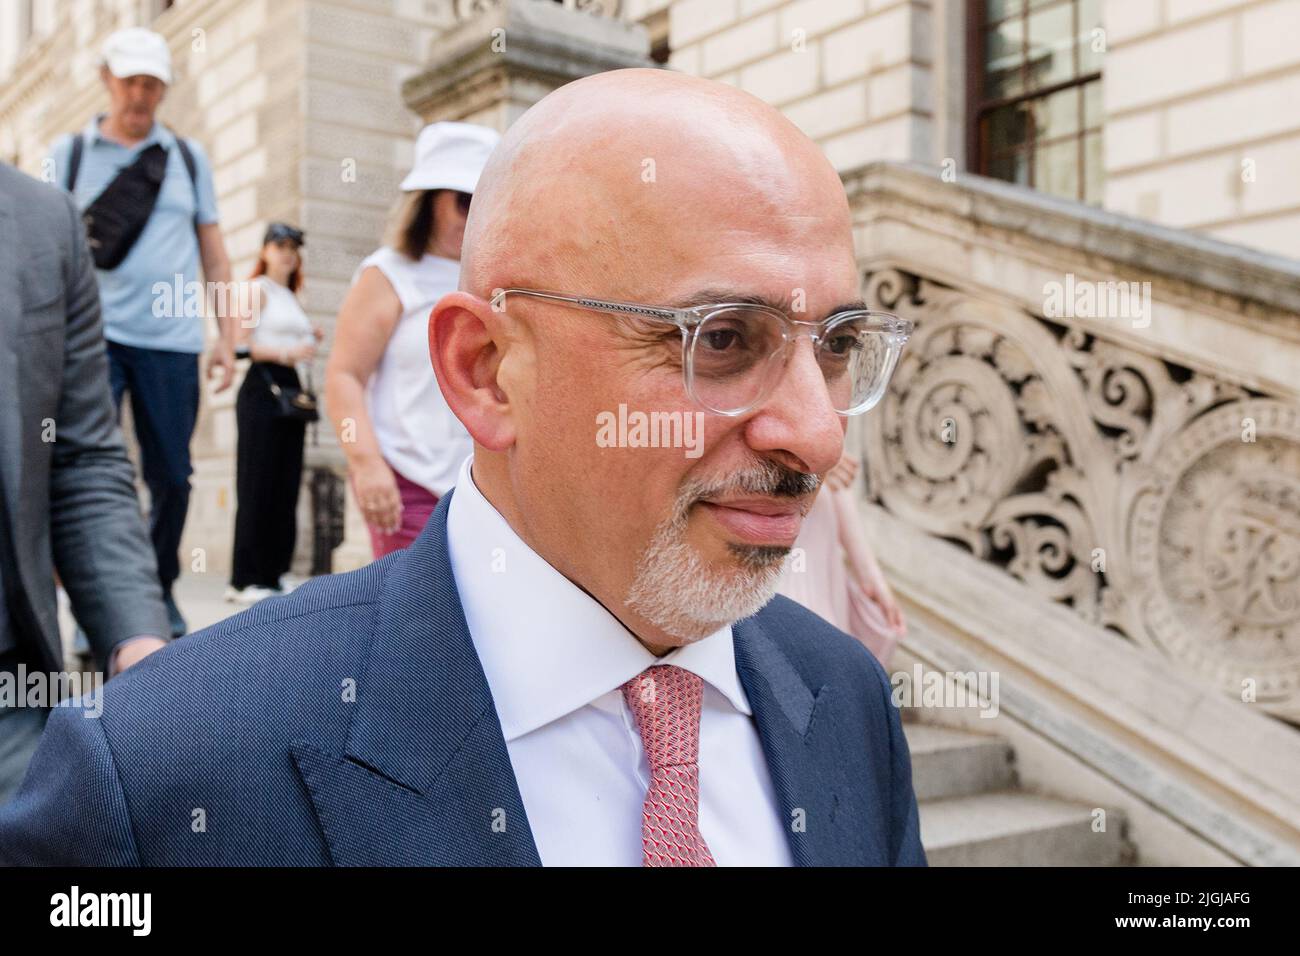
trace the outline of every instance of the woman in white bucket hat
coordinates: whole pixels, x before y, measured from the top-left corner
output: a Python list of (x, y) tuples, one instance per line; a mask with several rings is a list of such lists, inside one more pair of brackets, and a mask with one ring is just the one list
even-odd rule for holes
[(360, 263), (337, 319), (335, 338), (326, 370), (326, 404), (348, 460), (352, 487), (368, 526), (375, 558), (411, 544), (440, 498), (454, 483), (461, 463), (472, 451), (472, 440), (443, 400), (429, 359), (426, 323), (433, 304), (458, 286), (461, 245), (473, 190), (499, 135), (491, 128), (460, 122), (438, 122), (425, 127), (417, 139), (414, 166), (401, 185), (402, 193), (386, 243)]

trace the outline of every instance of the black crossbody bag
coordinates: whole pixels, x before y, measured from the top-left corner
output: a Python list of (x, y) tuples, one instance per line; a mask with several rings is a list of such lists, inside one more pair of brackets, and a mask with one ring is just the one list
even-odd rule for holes
[(275, 417), (295, 419), (308, 423), (316, 422), (319, 417), (316, 395), (308, 389), (278, 385), (271, 377), (265, 365), (257, 365), (277, 404)]
[[(155, 143), (141, 151), (133, 162), (119, 171), (117, 175), (85, 210), (82, 215), (95, 264), (99, 269), (110, 270), (116, 268), (126, 257), (144, 230), (154, 209), (165, 177), (169, 153), (161, 144)], [(70, 193), (75, 186), (84, 142), (80, 134), (73, 138), (67, 187)], [(177, 143), (197, 194), (194, 158), (185, 141), (177, 136)]]

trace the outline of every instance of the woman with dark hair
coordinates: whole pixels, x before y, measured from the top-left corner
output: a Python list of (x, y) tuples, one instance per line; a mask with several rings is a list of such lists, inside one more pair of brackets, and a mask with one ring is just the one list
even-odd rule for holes
[(460, 122), (441, 122), (425, 127), (417, 140), (415, 165), (400, 187), (405, 193), (387, 243), (360, 264), (339, 314), (326, 373), (326, 404), (348, 460), (351, 483), (369, 530), (375, 558), (411, 544), (441, 498), (455, 482), (461, 462), (473, 451), (472, 440), (444, 401), (429, 359), (427, 332), (429, 311), (440, 298), (458, 287), (462, 238), (473, 192), (483, 167), (500, 137), (490, 128)]
[(296, 512), (302, 472), (306, 417), (287, 413), (280, 395), (302, 392), (296, 364), (311, 362), (324, 331), (310, 321), (296, 297), (303, 283), (301, 252), (303, 232), (278, 221), (268, 227), (237, 327), (237, 352), (252, 359), (237, 396), (237, 505), (231, 579), (226, 600), (249, 604), (289, 589), (284, 578), (291, 564), (296, 538)]

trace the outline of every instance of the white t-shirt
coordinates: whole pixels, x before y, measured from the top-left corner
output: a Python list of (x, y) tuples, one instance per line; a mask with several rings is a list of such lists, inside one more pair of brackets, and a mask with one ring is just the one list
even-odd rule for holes
[(260, 345), (275, 349), (291, 349), (314, 340), (312, 323), (302, 308), (296, 295), (290, 289), (262, 274), (252, 281), (265, 293), (257, 323), (252, 329), (250, 340)]
[(367, 406), (381, 451), (387, 463), (402, 475), (441, 497), (455, 485), (461, 462), (473, 451), (473, 441), (443, 399), (431, 364), (428, 347), (428, 318), (433, 305), (444, 295), (458, 288), (460, 262), (427, 254), (417, 263), (391, 247), (381, 247), (362, 262), (353, 277), (354, 285), (364, 268), (375, 266), (388, 279), (400, 301), (403, 312), (379, 364), (367, 387)]

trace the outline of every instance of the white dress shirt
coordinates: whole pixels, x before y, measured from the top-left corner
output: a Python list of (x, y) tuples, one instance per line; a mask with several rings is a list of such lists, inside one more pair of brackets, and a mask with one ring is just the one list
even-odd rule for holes
[(649, 769), (635, 721), (622, 696), (621, 685), (654, 664), (672, 664), (694, 672), (704, 680), (699, 752), (701, 833), (718, 865), (792, 865), (785, 821), (779, 810), (748, 699), (737, 674), (730, 626), (656, 659), (614, 616), (526, 545), (472, 482), (470, 457), (462, 464), (448, 513), (448, 541), (451, 565), (469, 630), (487, 679), (539, 856), (544, 865), (642, 865), (642, 808), (649, 782)]

